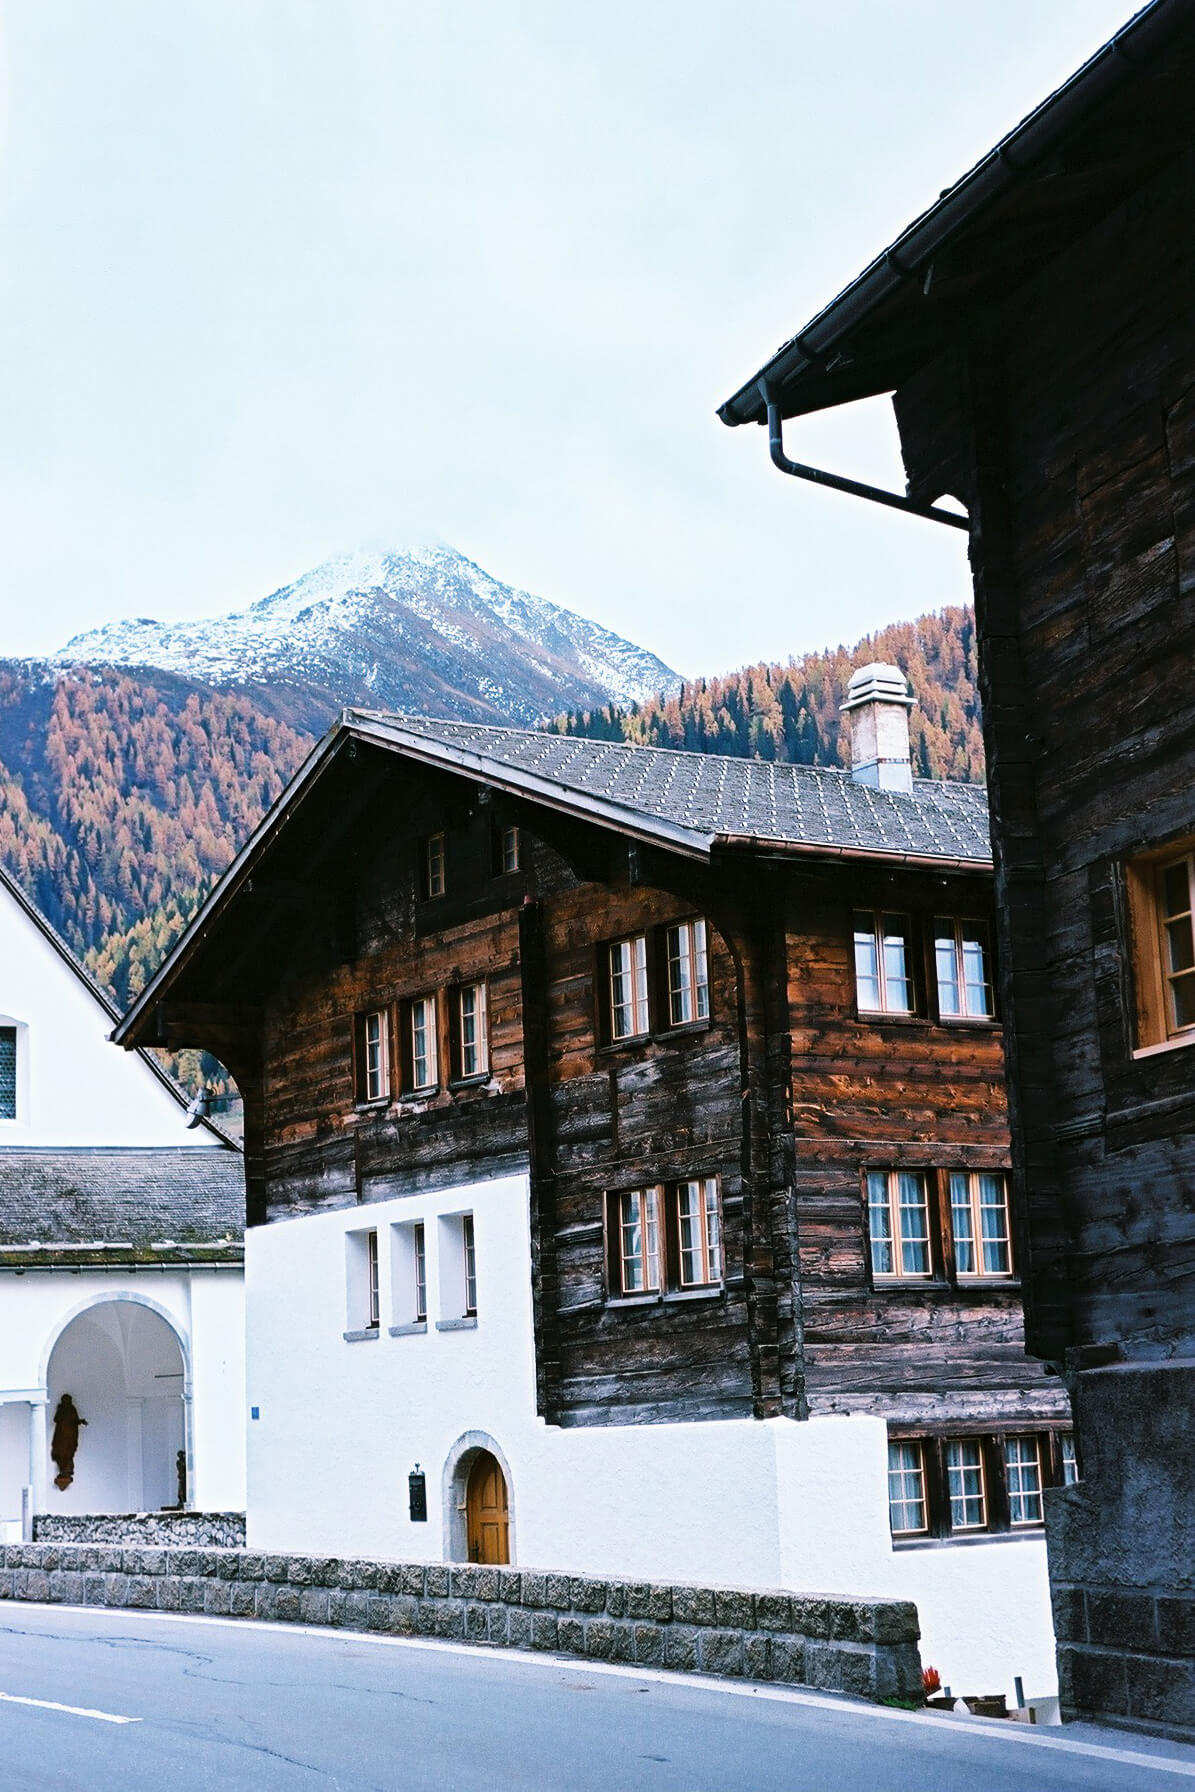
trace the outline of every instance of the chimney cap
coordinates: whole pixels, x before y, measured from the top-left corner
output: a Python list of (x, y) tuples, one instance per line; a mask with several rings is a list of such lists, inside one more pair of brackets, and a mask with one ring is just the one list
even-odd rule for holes
[(855, 670), (848, 684), (846, 700), (840, 705), (841, 712), (847, 712), (868, 703), (877, 702), (902, 705), (911, 708), (914, 704), (905, 675), (898, 667), (887, 663), (874, 662)]

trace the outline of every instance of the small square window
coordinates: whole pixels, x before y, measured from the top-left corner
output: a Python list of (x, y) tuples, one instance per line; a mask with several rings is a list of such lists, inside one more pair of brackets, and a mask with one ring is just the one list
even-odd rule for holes
[(890, 1441), (888, 1448), (888, 1492), (891, 1530), (894, 1537), (924, 1535), (928, 1529), (928, 1508), (924, 1454), (920, 1440)]
[(933, 1271), (926, 1176), (920, 1171), (872, 1170), (867, 1173), (868, 1213), (872, 1272), (877, 1279), (912, 1280), (931, 1278)]
[(938, 917), (935, 921), (935, 960), (939, 1017), (943, 1019), (992, 1018), (994, 1013), (990, 936), (987, 924), (983, 921)]
[(863, 1012), (911, 1015), (914, 1011), (914, 992), (908, 916), (880, 911), (859, 910), (854, 913), (854, 955), (858, 1007)]
[(669, 1022), (672, 1027), (708, 1020), (710, 1011), (706, 922), (701, 918), (668, 927), (665, 931), (668, 988)]
[(1038, 1525), (1043, 1523), (1042, 1470), (1040, 1440), (1036, 1435), (1019, 1435), (1006, 1438), (1004, 1448), (1010, 1523), (1013, 1529)]
[(1012, 1271), (1009, 1225), (1007, 1182), (1003, 1174), (986, 1172), (951, 1172), (949, 1179), (956, 1273), (961, 1277), (1008, 1277)]
[(618, 1041), (645, 1036), (649, 1030), (647, 955), (646, 936), (641, 934), (612, 944), (607, 948), (608, 971), (609, 1027), (611, 1041)]

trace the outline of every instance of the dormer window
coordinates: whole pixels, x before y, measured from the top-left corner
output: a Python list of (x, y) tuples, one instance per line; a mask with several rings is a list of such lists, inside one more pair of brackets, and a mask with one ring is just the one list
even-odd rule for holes
[(14, 1120), (17, 1115), (17, 1028), (9, 1026), (0, 1026), (0, 1119)]

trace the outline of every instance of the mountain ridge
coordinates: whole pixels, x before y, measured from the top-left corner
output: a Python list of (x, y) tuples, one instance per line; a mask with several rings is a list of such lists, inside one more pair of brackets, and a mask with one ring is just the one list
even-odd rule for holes
[(577, 704), (626, 703), (680, 687), (680, 676), (653, 654), (557, 604), (501, 582), (446, 543), (432, 543), (399, 551), (356, 552), (337, 556), (241, 610), (175, 624), (140, 617), (106, 624), (74, 637), (44, 662), (61, 671), (79, 665), (168, 673), (221, 689), (290, 687), (318, 695), (327, 713), (345, 703), (533, 725)]

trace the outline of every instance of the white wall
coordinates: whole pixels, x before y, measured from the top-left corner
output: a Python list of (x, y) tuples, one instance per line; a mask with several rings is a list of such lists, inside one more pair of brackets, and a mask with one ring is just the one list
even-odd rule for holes
[[(20, 1491), (28, 1477), (32, 1403), (45, 1417), (32, 1421), (38, 1511), (71, 1513), (155, 1509), (176, 1499), (175, 1451), (185, 1443), (190, 1451), (189, 1505), (240, 1511), (244, 1505), (244, 1445), (243, 1280), (239, 1272), (176, 1270), (151, 1275), (87, 1272), (0, 1272), (0, 1523), (20, 1516)], [(61, 1393), (70, 1392), (88, 1425), (82, 1432), (74, 1483), (65, 1492), (54, 1487), (49, 1451), (54, 1407)]]
[[(893, 1550), (888, 1524), (885, 1426), (873, 1419), (746, 1420), (624, 1427), (549, 1428), (535, 1415), (528, 1183), (522, 1176), (255, 1227), (247, 1236), (248, 1401), (261, 1415), (249, 1424), (248, 1530), (250, 1548), (435, 1561), (451, 1552), (441, 1491), (445, 1465), (466, 1432), (488, 1435), (511, 1471), (512, 1557), (531, 1566), (643, 1578), (695, 1580), (913, 1598), (922, 1611), (923, 1654), (958, 1691), (1008, 1691), (1020, 1672), (1031, 1695), (1053, 1692), (1054, 1674), (1043, 1539), (1018, 1539)], [(382, 1321), (378, 1337), (345, 1341), (360, 1326), (345, 1297), (347, 1236), (372, 1225), (379, 1229)], [(441, 1215), (474, 1214), (478, 1291), (477, 1327), (461, 1329), (453, 1289), (441, 1292)], [(390, 1225), (426, 1224), (428, 1331), (390, 1336), (389, 1325), (411, 1319), (404, 1289), (394, 1286), (410, 1256), (390, 1249)], [(407, 1475), (418, 1464), (427, 1475), (428, 1523), (412, 1524), (407, 1511)], [(435, 1329), (445, 1315), (457, 1329)]]
[(0, 1121), (0, 1150), (16, 1147), (122, 1146), (129, 1147), (164, 1145), (220, 1148), (205, 1127), (188, 1130), (183, 1108), (140, 1056), (116, 1050), (106, 1039), (114, 1024), (98, 1000), (25, 913), (7, 888), (0, 882), (0, 1024), (18, 1026), (18, 1118)]

